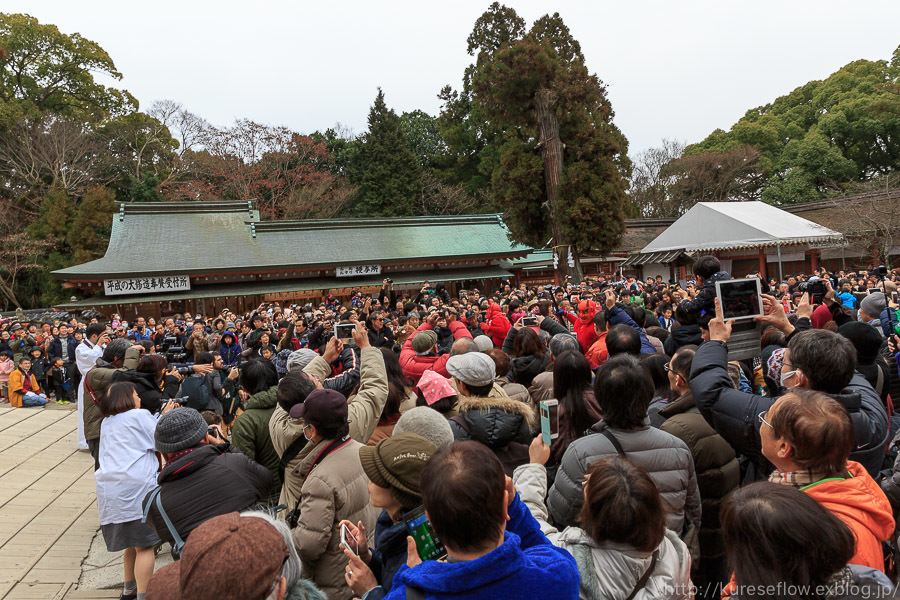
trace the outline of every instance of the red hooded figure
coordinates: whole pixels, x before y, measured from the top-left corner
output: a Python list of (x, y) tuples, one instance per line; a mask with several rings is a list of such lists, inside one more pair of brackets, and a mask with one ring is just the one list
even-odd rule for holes
[(498, 304), (491, 302), (486, 315), (486, 321), (482, 327), (485, 332), (492, 340), (494, 347), (501, 348), (511, 325), (507, 317), (503, 315)]
[(578, 317), (569, 313), (565, 313), (566, 318), (573, 324), (573, 328), (577, 338), (585, 352), (598, 338), (593, 325), (593, 319), (597, 312), (597, 304), (591, 300), (583, 300), (577, 305)]

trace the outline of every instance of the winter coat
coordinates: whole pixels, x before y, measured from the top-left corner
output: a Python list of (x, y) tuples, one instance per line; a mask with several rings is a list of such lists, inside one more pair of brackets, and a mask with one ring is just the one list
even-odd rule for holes
[(590, 346), (585, 355), (590, 365), (591, 369), (595, 369), (604, 364), (608, 358), (608, 351), (606, 345), (606, 337), (608, 333), (607, 331), (602, 331), (595, 342)]
[(718, 281), (726, 281), (731, 279), (731, 275), (725, 271), (720, 271), (715, 273), (705, 280), (703, 285), (694, 298), (683, 301), (680, 305), (685, 311), (691, 314), (699, 314), (703, 311), (712, 311), (714, 308), (714, 301), (716, 296), (715, 283)]
[[(684, 529), (687, 516), (693, 524), (701, 524), (701, 503), (694, 463), (690, 450), (683, 441), (670, 434), (650, 427), (648, 420), (643, 427), (633, 430), (610, 429), (619, 442), (628, 458), (646, 469), (659, 490), (662, 498), (672, 511), (667, 517), (667, 527), (680, 535)], [(570, 444), (563, 457), (548, 498), (548, 508), (555, 522), (570, 525), (576, 524), (583, 501), (582, 483), (588, 465), (597, 459), (617, 455), (615, 447), (602, 432), (609, 428), (602, 420), (592, 427), (593, 434), (576, 440)]]
[(88, 371), (84, 378), (84, 386), (85, 390), (83, 408), (84, 431), (86, 440), (99, 439), (101, 423), (103, 419), (98, 406), (116, 371), (127, 371), (136, 369), (140, 356), (140, 350), (134, 347), (129, 347), (126, 351), (122, 368), (117, 369), (98, 358), (96, 366)]
[(188, 335), (184, 345), (185, 350), (194, 357), (203, 352), (209, 352), (214, 351), (211, 347), (209, 341), (206, 336), (201, 333), (201, 337), (196, 337), (192, 334)]
[[(433, 370), (445, 377), (451, 377), (446, 369), (446, 364), (450, 357), (449, 353), (438, 356), (433, 355), (419, 356), (412, 347), (412, 340), (419, 332), (432, 329), (432, 326), (427, 323), (422, 323), (404, 344), (400, 353), (399, 360), (405, 376), (416, 384), (425, 370)], [(471, 337), (463, 323), (458, 321), (451, 321), (448, 325), (455, 339), (466, 337)]]
[(846, 479), (840, 478), (828, 478), (800, 489), (814, 499), (842, 521), (851, 529), (856, 539), (855, 554), (848, 562), (883, 570), (884, 566), (882, 543), (893, 535), (895, 524), (891, 506), (885, 494), (879, 486), (859, 463), (848, 461), (847, 469), (852, 477)]
[[(759, 396), (735, 390), (727, 369), (727, 348), (722, 342), (710, 341), (699, 346), (692, 362), (690, 385), (696, 404), (704, 417), (738, 454), (750, 462), (743, 483), (764, 479), (773, 468), (762, 455), (759, 431), (761, 424), (757, 416), (771, 407), (778, 398)], [(854, 425), (856, 444), (849, 458), (864, 466), (871, 476), (875, 476), (881, 468), (889, 435), (889, 425), (886, 411), (875, 391), (860, 374), (856, 372), (847, 387), (839, 394), (831, 396), (848, 410)]]
[(227, 332), (223, 337), (230, 336), (235, 340), (231, 345), (223, 343), (219, 344), (218, 352), (222, 359), (225, 366), (228, 367), (236, 365), (242, 353), (242, 348), (237, 342), (235, 335)]
[(517, 494), (508, 509), (510, 519), (507, 523), (503, 542), (498, 548), (474, 560), (456, 563), (428, 560), (411, 569), (403, 564), (393, 580), (393, 587), (386, 600), (398, 600), (407, 598), (406, 585), (421, 588), (428, 600), (447, 600), (464, 598), (468, 600), (531, 600), (538, 597), (542, 600), (574, 600), (578, 598), (579, 576), (575, 561), (568, 552), (552, 545)]
[[(30, 372), (26, 375), (21, 369), (17, 368), (9, 374), (8, 390), (10, 405), (13, 407), (22, 407), (23, 400), (24, 396), (23, 387), (26, 376), (30, 378), (31, 391), (37, 394), (41, 393), (40, 387), (34, 375)], [(98, 438), (99, 436), (99, 425), (98, 427)]]
[[(545, 468), (538, 464), (527, 464), (517, 468), (513, 476), (513, 483), (521, 498), (540, 525), (542, 531), (554, 545), (567, 551), (573, 555), (578, 565), (581, 578), (579, 598), (586, 600), (597, 600), (628, 597), (652, 560), (652, 553), (640, 552), (631, 547), (611, 542), (599, 544), (578, 527), (572, 526), (560, 532), (548, 522), (549, 518), (544, 501), (547, 490), (547, 476)], [(689, 598), (690, 588), (691, 557), (686, 546), (673, 531), (666, 530), (666, 534), (657, 549), (658, 560), (645, 585), (635, 596), (635, 600), (678, 599)]]
[(486, 320), (481, 326), (487, 336), (491, 337), (494, 346), (498, 348), (502, 347), (505, 338), (511, 326), (509, 320), (502, 313), (498, 304), (491, 302), (486, 314)]
[(314, 468), (313, 462), (332, 440), (323, 440), (314, 446), (296, 469), (305, 476), (301, 489), (300, 518), (297, 527), (291, 532), (303, 565), (303, 577), (310, 579), (331, 599), (350, 599), (353, 595), (344, 578), (347, 561), (340, 544), (340, 530), (338, 523), (345, 519), (355, 524), (362, 521), (367, 531), (374, 531), (378, 512), (369, 502), (368, 479), (362, 467), (359, 455), (360, 443), (349, 438), (346, 443), (329, 454)]
[(550, 360), (550, 356), (547, 352), (542, 358), (535, 355), (527, 355), (516, 358), (512, 358), (515, 337), (518, 333), (515, 328), (511, 328), (504, 340), (502, 350), (510, 356), (510, 370), (509, 377), (511, 382), (520, 384), (526, 387), (530, 386), (535, 376), (546, 370)]
[(366, 600), (381, 600), (393, 587), (393, 579), (399, 570), (407, 561), (407, 540), (408, 530), (405, 522), (394, 523), (387, 511), (382, 511), (377, 520), (374, 538), (374, 548), (371, 549), (372, 557), (368, 563), (368, 566), (379, 583), (379, 587), (366, 594)]
[(30, 355), (32, 349), (37, 343), (35, 338), (29, 335), (26, 335), (21, 338), (12, 337), (9, 341), (9, 345), (13, 353), (13, 359), (15, 364), (18, 365), (20, 359), (25, 356)]
[(458, 414), (449, 420), (450, 425), (456, 440), (475, 440), (490, 448), (502, 462), (507, 474), (511, 474), (514, 469), (528, 460), (528, 446), (532, 440), (531, 429), (536, 423), (535, 414), (530, 405), (507, 398), (461, 396), (458, 405)]
[(535, 377), (528, 389), (531, 399), (534, 404), (554, 398), (554, 393), (553, 370), (543, 372)]
[(232, 443), (238, 451), (267, 468), (272, 475), (273, 483), (268, 497), (264, 501), (272, 505), (276, 504), (281, 492), (282, 482), (280, 470), (280, 458), (274, 448), (270, 435), (268, 425), (277, 404), (277, 385), (266, 390), (255, 394), (244, 403), (244, 411), (234, 421), (232, 427)]
[[(716, 559), (725, 559), (724, 539), (719, 518), (721, 505), (725, 497), (740, 484), (740, 468), (733, 449), (705, 420), (695, 405), (690, 390), (676, 399), (662, 406), (657, 414), (664, 419), (660, 429), (684, 441), (690, 450), (693, 458), (702, 505), (702, 519), (699, 532), (700, 551), (702, 559), (700, 565), (705, 566)], [(728, 572), (710, 573), (718, 581), (727, 581)]]
[[(360, 386), (357, 394), (349, 398), (348, 417), (351, 438), (363, 444), (370, 439), (378, 423), (388, 396), (388, 385), (383, 353), (379, 349), (370, 347), (361, 349), (360, 362)], [(294, 421), (282, 407), (277, 405), (269, 421), (269, 433), (274, 448), (280, 459), (292, 443), (302, 436), (302, 424)], [(305, 474), (298, 471), (298, 466), (312, 450), (312, 444), (306, 444), (305, 448), (292, 460), (286, 466), (279, 503), (287, 506), (289, 510), (293, 510), (299, 497)], [(331, 373), (331, 366), (322, 358), (317, 356), (304, 368), (304, 372), (317, 378), (321, 381)]]
[(31, 359), (31, 372), (38, 381), (46, 381), (47, 377), (47, 372), (49, 365), (47, 359), (42, 356), (40, 357)]
[(393, 333), (387, 325), (383, 323), (381, 329), (377, 331), (372, 327), (368, 327), (368, 335), (370, 344), (374, 347), (380, 348), (384, 347), (389, 349), (393, 348), (395, 341)]
[[(267, 469), (238, 452), (234, 451), (229, 444), (211, 445), (201, 443), (190, 452), (167, 464), (157, 478), (157, 482), (161, 488), (159, 495), (162, 505), (179, 536), (185, 541), (194, 529), (210, 518), (231, 512), (246, 510), (266, 497), (272, 484), (272, 477)], [(147, 508), (151, 492), (143, 500), (144, 511), (148, 514), (147, 524), (155, 530), (160, 539), (173, 543), (173, 538), (159, 512), (155, 501)]]
[(673, 329), (670, 336), (663, 342), (665, 353), (672, 357), (680, 347), (687, 345), (698, 345), (703, 342), (702, 335), (699, 324), (695, 323), (682, 325)]
[(11, 374), (16, 368), (14, 362), (10, 359), (0, 359), (0, 383), (8, 383)]
[(532, 410), (537, 411), (537, 406), (532, 400), (527, 387), (519, 383), (513, 383), (503, 377), (495, 379), (495, 385), (499, 385), (506, 394), (508, 396), (513, 400), (525, 403), (531, 406)]
[[(47, 352), (48, 359), (52, 362), (57, 357), (62, 357), (62, 343), (64, 339), (59, 337), (54, 337), (50, 342)], [(67, 336), (65, 339), (68, 351), (68, 362), (75, 362), (75, 351), (78, 345), (78, 343), (73, 336)]]
[(152, 414), (159, 412), (163, 404), (170, 399), (177, 397), (180, 382), (175, 376), (165, 376), (162, 391), (156, 381), (156, 373), (128, 370), (130, 371), (116, 371), (112, 374), (110, 383), (125, 381), (132, 383), (135, 387), (141, 402), (141, 408), (148, 410)]

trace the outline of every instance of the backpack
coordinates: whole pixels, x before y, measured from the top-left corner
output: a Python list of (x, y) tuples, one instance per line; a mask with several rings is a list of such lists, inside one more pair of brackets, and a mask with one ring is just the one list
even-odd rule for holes
[(187, 398), (184, 406), (200, 411), (204, 410), (208, 405), (210, 393), (206, 376), (200, 377), (189, 376), (184, 379), (181, 386), (181, 392), (183, 396)]

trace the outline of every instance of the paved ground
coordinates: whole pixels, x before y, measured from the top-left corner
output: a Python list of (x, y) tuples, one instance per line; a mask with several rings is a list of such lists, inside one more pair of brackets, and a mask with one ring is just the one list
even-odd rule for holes
[[(0, 404), (0, 600), (50, 599), (83, 600), (118, 598), (122, 579), (121, 554), (108, 554), (100, 536), (93, 475), (93, 461), (88, 453), (76, 452), (76, 418), (73, 404), (67, 407), (50, 404), (46, 409), (14, 408)], [(158, 566), (168, 561), (167, 552), (158, 559)]]

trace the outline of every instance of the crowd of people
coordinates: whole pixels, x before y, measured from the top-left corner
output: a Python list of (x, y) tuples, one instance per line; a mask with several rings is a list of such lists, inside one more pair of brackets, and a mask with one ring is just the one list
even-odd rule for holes
[[(353, 293), (348, 303), (331, 296), (318, 305), (264, 303), (249, 314), (177, 314), (160, 320), (107, 318), (46, 323), (0, 322), (0, 383), (4, 399), (19, 408), (78, 402), (79, 446), (94, 457), (100, 525), (109, 552), (124, 552), (123, 599), (432, 599), (885, 598), (897, 595), (897, 516), (900, 509), (900, 422), (891, 398), (900, 398), (900, 324), (896, 291), (900, 270), (792, 274), (783, 281), (761, 279), (760, 355), (740, 360), (728, 359), (734, 321), (724, 318), (715, 283), (732, 279), (715, 257), (698, 258), (690, 282), (599, 277), (565, 287), (504, 284), (493, 290), (467, 289), (453, 296), (443, 285), (424, 282), (417, 293), (395, 292), (388, 278), (377, 296)], [(165, 543), (177, 560), (154, 573), (154, 554)], [(548, 400), (559, 406), (550, 445), (545, 439)]]

